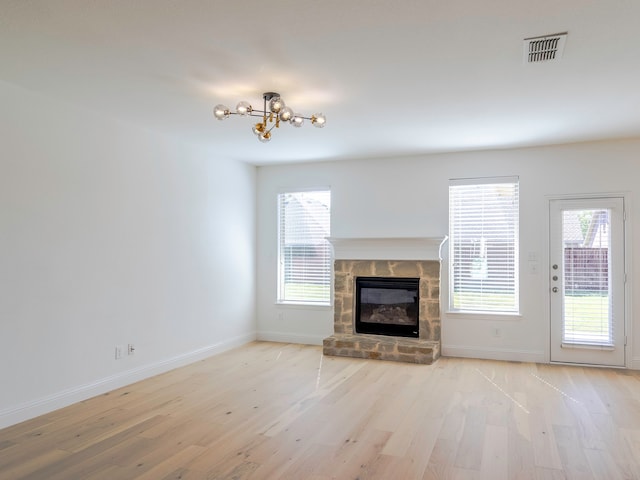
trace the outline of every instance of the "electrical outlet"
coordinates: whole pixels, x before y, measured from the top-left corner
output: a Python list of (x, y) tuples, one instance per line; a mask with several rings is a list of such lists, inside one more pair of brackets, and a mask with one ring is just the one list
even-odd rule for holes
[(135, 352), (135, 348), (133, 344), (128, 344), (128, 350), (127, 348), (128, 355), (133, 355)]
[(115, 348), (115, 360), (120, 359), (122, 358), (122, 354), (123, 348), (121, 345), (117, 345)]

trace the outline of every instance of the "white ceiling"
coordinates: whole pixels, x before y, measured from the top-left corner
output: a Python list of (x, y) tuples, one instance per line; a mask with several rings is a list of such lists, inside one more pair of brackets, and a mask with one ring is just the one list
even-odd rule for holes
[[(640, 136), (640, 0), (276, 0), (269, 2), (250, 0), (0, 0), (0, 79), (217, 151), (219, 155), (259, 165), (287, 162), (385, 156), (537, 145)], [(327, 127), (318, 130), (309, 124), (298, 130), (287, 124), (275, 132), (271, 142), (263, 145), (251, 134), (251, 119), (234, 116), (221, 123), (212, 116), (212, 107), (220, 102), (234, 108), (238, 101), (247, 100), (259, 108), (263, 91), (277, 91), (294, 110), (306, 115), (322, 111), (327, 117)], [(561, 62), (528, 65), (523, 62), (523, 38), (567, 31), (568, 37)]]

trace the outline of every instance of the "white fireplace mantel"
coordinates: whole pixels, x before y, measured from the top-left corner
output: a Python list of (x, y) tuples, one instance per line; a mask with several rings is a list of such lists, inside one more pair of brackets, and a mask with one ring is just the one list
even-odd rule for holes
[(402, 237), (394, 238), (390, 237), (378, 238), (374, 237), (362, 238), (352, 238), (328, 237), (327, 239), (333, 247), (333, 255), (336, 260), (436, 260), (442, 260), (441, 250), (448, 237), (441, 236), (439, 237)]

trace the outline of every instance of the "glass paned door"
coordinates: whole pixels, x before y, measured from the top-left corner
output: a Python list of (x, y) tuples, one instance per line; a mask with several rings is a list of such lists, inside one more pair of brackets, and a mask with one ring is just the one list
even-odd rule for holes
[(555, 200), (551, 202), (550, 217), (550, 259), (551, 357), (552, 361), (624, 366), (624, 223), (622, 198), (599, 199)]

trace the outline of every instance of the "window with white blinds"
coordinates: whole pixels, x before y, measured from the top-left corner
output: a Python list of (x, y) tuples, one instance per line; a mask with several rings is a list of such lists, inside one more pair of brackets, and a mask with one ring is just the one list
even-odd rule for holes
[(492, 178), (451, 180), (449, 188), (449, 214), (450, 270), (449, 307), (451, 311), (468, 312), (485, 312), (518, 313), (519, 309), (519, 185), (517, 176)]
[(331, 256), (330, 245), (326, 238), (330, 236), (330, 218), (331, 194), (329, 190), (320, 190), (316, 191), (290, 192), (278, 194), (279, 241), (278, 270), (278, 303), (296, 303), (326, 305), (330, 304), (331, 270)]
[(610, 253), (611, 237), (610, 222), (611, 210), (585, 210), (564, 210), (562, 214), (563, 248), (563, 323), (562, 336), (563, 344), (588, 344), (604, 346), (614, 346), (614, 336), (610, 279)]

